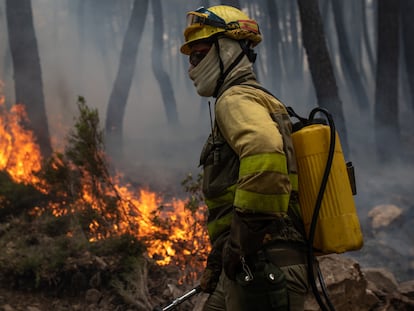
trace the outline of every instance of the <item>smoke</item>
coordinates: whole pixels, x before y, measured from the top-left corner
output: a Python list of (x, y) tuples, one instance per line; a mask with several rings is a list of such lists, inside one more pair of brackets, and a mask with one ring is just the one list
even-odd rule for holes
[[(79, 15), (78, 7), (72, 5), (68, 2), (51, 3), (47, 0), (33, 1), (33, 12), (42, 65), (46, 103), (51, 133), (61, 136), (54, 140), (60, 142), (71, 127), (77, 112), (77, 95), (83, 96), (90, 107), (98, 109), (102, 125), (105, 121), (107, 104), (118, 68), (121, 48), (132, 1), (117, 10), (122, 17), (112, 16), (116, 37), (109, 38), (113, 33), (102, 34), (101, 31), (107, 30), (105, 16), (92, 16), (104, 12), (85, 5), (81, 6), (83, 17)], [(165, 44), (174, 53), (172, 60), (165, 58), (164, 64), (169, 72), (175, 93), (179, 118), (180, 126), (175, 128), (168, 125), (159, 85), (155, 79), (151, 67), (152, 34), (153, 22), (150, 8), (139, 48), (134, 78), (130, 91), (124, 119), (125, 167), (132, 181), (141, 184), (147, 183), (162, 189), (170, 187), (179, 190), (181, 179), (189, 172), (198, 173), (198, 154), (209, 131), (209, 116), (200, 112), (209, 111), (201, 106), (199, 99), (187, 78), (186, 69), (182, 64), (188, 62), (178, 51), (182, 30), (179, 38), (172, 38), (175, 45)]]
[[(153, 21), (150, 8), (139, 48), (136, 69), (126, 109), (124, 123), (125, 161), (123, 168), (134, 183), (154, 187), (163, 192), (173, 195), (180, 193), (180, 182), (188, 172), (198, 173), (199, 153), (210, 130), (210, 121), (206, 102), (199, 99), (186, 74), (187, 60), (179, 51), (185, 21), (184, 13), (195, 8), (194, 3), (182, 0), (163, 2), (165, 13), (166, 46), (165, 55), (171, 51), (171, 58), (164, 57), (164, 66), (170, 75), (176, 98), (180, 127), (173, 128), (168, 125), (159, 86), (153, 75), (151, 65), (152, 33)], [(49, 127), (55, 146), (60, 146), (77, 113), (77, 95), (85, 96), (88, 106), (98, 109), (102, 124), (105, 120), (106, 109), (118, 66), (123, 37), (127, 24), (132, 1), (121, 1), (111, 18), (112, 32), (107, 24), (108, 16), (97, 6), (76, 6), (83, 1), (67, 1), (35, 0), (32, 4), (42, 70), (47, 113), (49, 118)], [(348, 161), (353, 161), (356, 171), (358, 194), (355, 198), (361, 222), (367, 232), (368, 212), (377, 204), (394, 204), (404, 209), (407, 215), (412, 215), (414, 196), (413, 152), (414, 146), (412, 120), (414, 116), (405, 96), (401, 96), (401, 132), (406, 149), (404, 157), (400, 157), (404, 149), (396, 150), (396, 160), (384, 166), (378, 164), (375, 154), (374, 124), (372, 115), (362, 115), (344, 88), (340, 85), (340, 90), (351, 152)], [(290, 80), (280, 82), (280, 89), (273, 89), (266, 75), (266, 60), (272, 55), (267, 55), (264, 45), (257, 47), (259, 77), (263, 84), (288, 106), (292, 106), (298, 114), (306, 116), (317, 103), (309, 72), (297, 74), (289, 72)], [(12, 102), (12, 73), (7, 49), (0, 48), (0, 72), (6, 76), (0, 78), (6, 85), (8, 99)], [(2, 48), (7, 46), (7, 31), (4, 12), (4, 2), (0, 2), (0, 38)], [(397, 252), (402, 252), (413, 239), (406, 236), (402, 237), (394, 233), (390, 240), (399, 241)], [(289, 59), (289, 63), (302, 61)], [(370, 99), (373, 104), (373, 91)]]

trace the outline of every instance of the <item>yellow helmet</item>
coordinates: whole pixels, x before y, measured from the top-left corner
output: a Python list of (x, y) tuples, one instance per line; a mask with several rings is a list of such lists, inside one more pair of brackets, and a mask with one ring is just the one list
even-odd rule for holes
[(216, 35), (221, 34), (227, 37), (237, 40), (241, 40), (246, 39), (252, 42), (252, 45), (255, 46), (262, 40), (260, 31), (257, 22), (249, 18), (248, 16), (238, 9), (230, 6), (223, 5), (219, 5), (208, 8), (200, 7), (199, 9), (187, 13), (187, 27), (184, 32), (185, 42), (180, 49), (183, 54), (190, 55), (190, 45), (196, 41), (210, 38)]

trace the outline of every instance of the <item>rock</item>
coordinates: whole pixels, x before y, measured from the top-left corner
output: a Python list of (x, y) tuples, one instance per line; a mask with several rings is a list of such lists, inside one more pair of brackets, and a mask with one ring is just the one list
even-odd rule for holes
[(376, 293), (383, 294), (387, 294), (396, 292), (398, 288), (398, 283), (393, 274), (389, 270), (382, 268), (367, 268), (362, 270), (368, 282), (368, 288)]
[[(367, 281), (364, 277), (357, 260), (334, 254), (318, 257), (319, 264), (326, 286), (329, 298), (337, 311), (349, 311), (347, 310), (359, 311), (368, 310), (378, 302), (377, 297), (371, 292), (367, 290)], [(306, 300), (305, 310), (309, 311), (320, 310), (311, 290)]]
[(2, 311), (15, 311), (15, 309), (8, 304), (6, 304), (2, 306)]
[(388, 204), (374, 206), (369, 212), (364, 227), (364, 245), (362, 249), (356, 252), (350, 252), (349, 255), (355, 259), (363, 266), (370, 267), (385, 268), (393, 273), (400, 282), (414, 279), (414, 244), (412, 240), (414, 224), (414, 209), (407, 207), (402, 208), (396, 205)]
[(37, 307), (33, 306), (28, 306), (27, 309), (27, 311), (40, 311), (42, 310)]
[(370, 211), (368, 213), (368, 217), (372, 219), (371, 225), (374, 230), (377, 230), (383, 227), (387, 227), (388, 226), (402, 215), (402, 209), (394, 205), (390, 204), (388, 205), (379, 205), (375, 207)]
[(102, 297), (102, 293), (96, 289), (90, 289), (86, 291), (85, 297), (85, 301), (89, 304), (95, 304), (99, 303), (99, 302)]
[[(408, 298), (398, 293), (395, 293), (385, 297), (386, 305), (387, 305), (391, 306), (385, 310), (389, 311), (388, 310), (392, 311), (396, 310), (401, 311), (410, 311), (414, 310), (414, 300)], [(381, 311), (384, 309), (376, 309), (372, 311)]]
[(410, 280), (412, 281), (407, 281), (400, 284), (398, 290), (401, 294), (411, 299), (414, 299), (414, 280)]
[[(336, 311), (377, 311), (414, 310), (414, 301), (410, 298), (414, 290), (414, 280), (400, 284), (396, 280), (393, 274), (389, 271), (385, 269), (372, 268), (362, 269), (356, 260), (340, 255), (333, 254), (318, 257), (319, 266), (323, 276), (327, 290), (328, 295)], [(305, 311), (321, 311), (310, 287), (310, 291), (305, 300)], [(200, 311), (208, 297), (205, 293), (197, 296), (193, 311)]]

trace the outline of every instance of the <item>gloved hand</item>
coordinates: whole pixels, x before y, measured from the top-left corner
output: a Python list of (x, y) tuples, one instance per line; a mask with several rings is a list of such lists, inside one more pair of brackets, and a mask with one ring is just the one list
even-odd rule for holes
[(236, 274), (241, 271), (242, 267), (241, 261), (240, 258), (240, 254), (234, 244), (233, 245), (231, 240), (230, 239), (229, 243), (224, 246), (223, 253), (223, 265), (224, 271), (226, 275), (229, 279), (234, 280), (236, 279)]
[(228, 241), (223, 248), (223, 267), (228, 279), (235, 280), (236, 274), (242, 270), (242, 266), (241, 257), (247, 257), (257, 252), (262, 247), (267, 225), (269, 222), (267, 217), (259, 214), (243, 213), (234, 210)]
[(206, 267), (200, 279), (200, 286), (203, 292), (211, 294), (212, 293), (213, 293), (218, 283), (219, 278), (220, 274), (217, 273), (211, 269), (207, 267)]
[(212, 293), (215, 289), (219, 280), (222, 268), (222, 254), (220, 250), (213, 248), (209, 255), (207, 259), (207, 264), (205, 269), (200, 279), (200, 286), (203, 292), (208, 293)]

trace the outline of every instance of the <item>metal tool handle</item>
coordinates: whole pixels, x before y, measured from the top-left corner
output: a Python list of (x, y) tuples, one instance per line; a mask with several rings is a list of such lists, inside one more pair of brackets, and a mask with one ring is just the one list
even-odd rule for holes
[(177, 298), (167, 306), (160, 308), (158, 307), (153, 309), (155, 310), (152, 311), (168, 311), (172, 310), (179, 305), (193, 296), (201, 292), (201, 288), (199, 284), (198, 286), (187, 292), (183, 295)]

